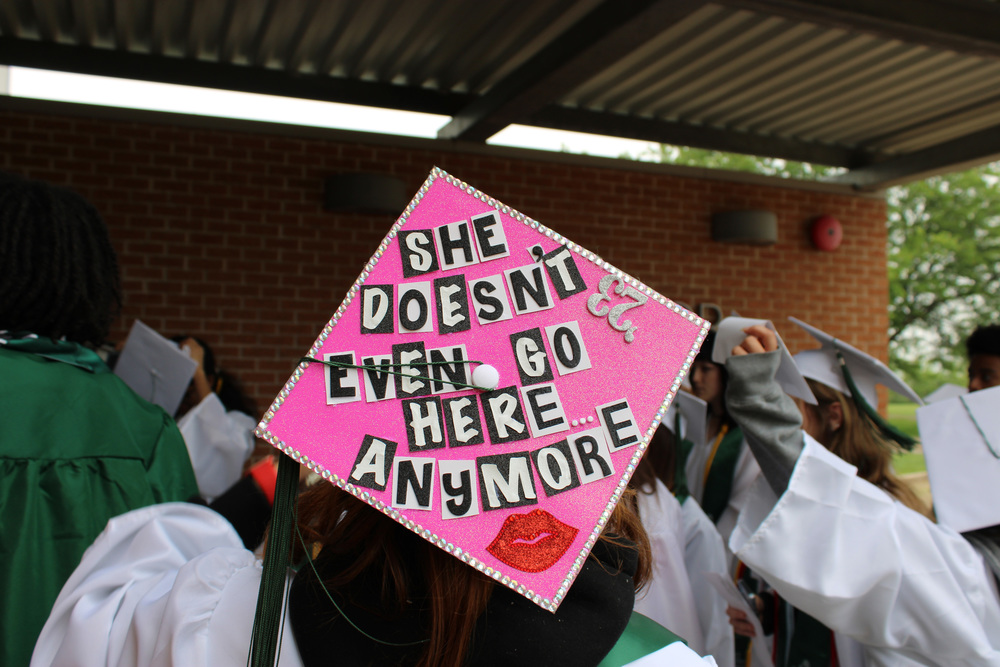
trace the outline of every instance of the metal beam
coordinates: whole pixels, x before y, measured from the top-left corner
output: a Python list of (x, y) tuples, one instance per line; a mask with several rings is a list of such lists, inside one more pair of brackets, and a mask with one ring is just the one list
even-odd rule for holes
[(852, 32), (865, 32), (883, 37), (961, 53), (993, 57), (1000, 56), (1000, 4), (978, 0), (904, 0), (760, 0), (713, 0), (716, 4), (770, 14)]
[(922, 138), (930, 137), (946, 128), (960, 127), (962, 124), (971, 122), (976, 118), (996, 118), (1000, 109), (1000, 93), (957, 108), (952, 108), (930, 117), (923, 118), (917, 121), (897, 124), (894, 128), (880, 135), (864, 138), (865, 145), (878, 148), (888, 153), (897, 153), (905, 149), (906, 144), (923, 139), (925, 148), (931, 140)]
[(869, 163), (874, 157), (850, 148), (784, 138), (688, 124), (680, 122), (631, 117), (619, 114), (595, 112), (554, 106), (546, 108), (523, 122), (527, 125), (625, 138), (674, 145), (792, 160), (832, 166), (847, 167), (861, 163)]
[(823, 180), (833, 183), (849, 185), (860, 191), (874, 191), (940, 174), (963, 170), (1000, 159), (1000, 125), (931, 147), (899, 156), (866, 166), (853, 169), (845, 174)]
[(283, 70), (227, 64), (101, 49), (52, 44), (0, 36), (0, 64), (78, 73), (264, 94), (377, 107), (451, 116), (470, 102), (472, 96), (375, 82), (368, 82), (315, 75), (292, 76)]
[(456, 114), (437, 134), (440, 139), (483, 141), (513, 122), (518, 122), (572, 90), (609, 64), (620, 59), (703, 5), (703, 0), (607, 0), (476, 100)]

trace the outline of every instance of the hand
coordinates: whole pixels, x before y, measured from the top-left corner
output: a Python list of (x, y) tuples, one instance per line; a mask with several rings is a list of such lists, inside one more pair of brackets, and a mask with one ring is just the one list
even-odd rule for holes
[(757, 353), (763, 353), (773, 351), (778, 349), (777, 336), (775, 332), (763, 325), (754, 325), (743, 330), (747, 335), (741, 343), (730, 351), (733, 356), (738, 356)]
[(204, 356), (204, 350), (200, 344), (194, 339), (189, 337), (183, 340), (180, 345), (181, 349), (185, 350), (190, 358), (198, 363), (199, 367), (203, 368)]
[(745, 612), (733, 606), (728, 606), (726, 612), (735, 634), (752, 638), (756, 636), (753, 624), (749, 621)]
[(192, 378), (192, 385), (188, 391), (194, 393), (190, 400), (191, 404), (188, 409), (199, 403), (212, 392), (212, 385), (214, 378), (209, 378), (205, 371), (204, 364), (204, 348), (194, 339), (189, 337), (183, 340), (180, 345), (181, 349), (185, 350), (191, 359), (195, 361), (198, 365)]

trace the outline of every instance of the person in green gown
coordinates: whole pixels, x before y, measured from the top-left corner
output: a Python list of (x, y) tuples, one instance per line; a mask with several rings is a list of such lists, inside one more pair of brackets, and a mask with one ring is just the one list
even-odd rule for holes
[(59, 592), (83, 554), (113, 516), (154, 503), (187, 500), (198, 492), (185, 444), (171, 416), (138, 396), (113, 374), (93, 349), (104, 341), (122, 303), (118, 267), (105, 224), (95, 209), (76, 193), (47, 184), (18, 178), (0, 179), (0, 409), (0, 592), (0, 665), (27, 665), (36, 639)]

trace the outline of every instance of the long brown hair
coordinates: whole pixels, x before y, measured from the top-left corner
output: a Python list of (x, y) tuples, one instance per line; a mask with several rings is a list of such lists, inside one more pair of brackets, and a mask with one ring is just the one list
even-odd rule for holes
[[(331, 590), (342, 589), (366, 572), (374, 572), (382, 583), (381, 606), (388, 613), (402, 613), (411, 594), (424, 594), (429, 602), (428, 637), (417, 667), (458, 667), (464, 663), (478, 619), (485, 610), (495, 585), (494, 581), (337, 487), (320, 481), (304, 491), (299, 498), (298, 521), (305, 542), (316, 552), (329, 550), (344, 557), (350, 566), (325, 575), (324, 584)], [(634, 580), (636, 591), (650, 578), (651, 556), (648, 538), (638, 516), (633, 492), (627, 491), (613, 513), (602, 538), (638, 550), (639, 563)], [(304, 556), (301, 545), (296, 539), (293, 558), (296, 563)]]
[(807, 379), (810, 388), (820, 405), (801, 404), (823, 427), (824, 433), (831, 433), (826, 422), (826, 413), (821, 407), (835, 403), (840, 405), (843, 416), (841, 427), (825, 438), (828, 442), (820, 442), (829, 450), (858, 469), (858, 475), (881, 489), (906, 506), (928, 517), (932, 516), (929, 508), (906, 483), (892, 472), (891, 461), (895, 446), (875, 432), (858, 413), (853, 401), (839, 391), (811, 379)]

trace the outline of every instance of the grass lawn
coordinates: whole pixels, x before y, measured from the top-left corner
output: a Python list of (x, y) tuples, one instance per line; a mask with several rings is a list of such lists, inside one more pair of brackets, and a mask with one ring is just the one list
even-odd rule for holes
[(898, 475), (903, 475), (913, 473), (926, 472), (926, 464), (922, 452), (918, 451), (912, 452), (904, 452), (894, 455), (893, 460), (893, 467)]
[(914, 403), (889, 403), (887, 416), (890, 423), (897, 428), (913, 438), (919, 438), (919, 433), (917, 425), (915, 413), (918, 406)]
[[(918, 406), (912, 403), (890, 403), (888, 407), (888, 419), (891, 424), (911, 437), (918, 438), (919, 434), (916, 421), (915, 412)], [(893, 466), (897, 474), (903, 475), (911, 473), (924, 472), (926, 467), (923, 455), (919, 447), (913, 452), (903, 452), (894, 456), (893, 461)]]

